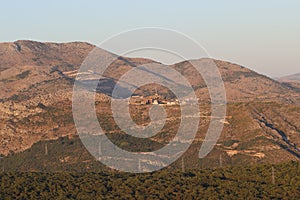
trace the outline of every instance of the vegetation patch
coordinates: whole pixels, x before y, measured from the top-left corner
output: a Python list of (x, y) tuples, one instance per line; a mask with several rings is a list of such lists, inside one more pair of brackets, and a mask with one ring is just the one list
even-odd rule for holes
[(234, 143), (238, 143), (240, 141), (238, 140), (226, 140), (228, 141), (224, 141), (223, 144), (224, 146), (229, 147), (233, 145)]
[(254, 166), (226, 167), (216, 169), (190, 170), (185, 172), (177, 171), (163, 170), (151, 173), (140, 174), (136, 174), (108, 171), (102, 171), (95, 173), (62, 172), (50, 173), (22, 172), (12, 172), (0, 173), (0, 199), (300, 199), (300, 162), (291, 162), (276, 165), (258, 165)]
[(23, 79), (29, 76), (30, 72), (30, 70), (27, 70), (25, 71), (20, 74), (19, 74), (15, 76), (19, 79)]

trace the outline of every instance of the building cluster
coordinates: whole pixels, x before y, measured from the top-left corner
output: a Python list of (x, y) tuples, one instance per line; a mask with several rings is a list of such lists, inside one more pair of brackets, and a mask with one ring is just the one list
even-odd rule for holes
[(156, 92), (156, 94), (149, 96), (144, 96), (134, 95), (130, 97), (129, 102), (130, 105), (168, 105), (172, 106), (179, 105), (197, 105), (199, 100), (197, 97), (196, 101), (194, 98), (188, 97), (184, 99), (179, 103), (178, 99), (167, 99), (167, 98), (160, 95)]
[(164, 98), (156, 93), (155, 95), (149, 96), (146, 97), (142, 96), (135, 95), (130, 97), (129, 103), (132, 105), (166, 105), (179, 105), (179, 103), (177, 99), (176, 100), (172, 100)]

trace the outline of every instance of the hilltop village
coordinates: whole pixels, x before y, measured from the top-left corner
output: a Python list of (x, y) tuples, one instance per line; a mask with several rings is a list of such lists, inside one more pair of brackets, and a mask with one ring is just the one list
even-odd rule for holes
[[(130, 106), (131, 105), (163, 105), (174, 106), (179, 105), (179, 103), (178, 99), (169, 99), (161, 95), (160, 95), (156, 92), (154, 95), (146, 96), (132, 95), (129, 101)], [(193, 104), (192, 100), (188, 98), (181, 102), (182, 105), (187, 104)]]

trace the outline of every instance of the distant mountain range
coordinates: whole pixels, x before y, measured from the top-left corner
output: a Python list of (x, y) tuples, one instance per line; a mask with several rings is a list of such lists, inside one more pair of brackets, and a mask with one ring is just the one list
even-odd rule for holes
[(294, 74), (286, 76), (281, 77), (276, 79), (277, 80), (280, 82), (284, 83), (289, 86), (292, 87), (298, 91), (300, 91), (300, 73), (295, 73), (297, 74)]
[(282, 82), (300, 82), (300, 73), (295, 73), (297, 74), (294, 74), (286, 76), (281, 77), (276, 80), (278, 80)]
[[(81, 42), (61, 43), (44, 43), (32, 41), (18, 41), (9, 43), (0, 43), (0, 110), (1, 114), (0, 131), (0, 154), (9, 155), (12, 160), (15, 152), (22, 156), (38, 154), (37, 145), (31, 150), (32, 145), (42, 141), (53, 140), (52, 145), (61, 145), (57, 140), (61, 137), (76, 137), (76, 131), (72, 116), (72, 94), (74, 79), (84, 59), (95, 46), (90, 44)], [(293, 81), (299, 79), (299, 74), (274, 80), (239, 65), (218, 60), (213, 60), (218, 67), (225, 85), (228, 104), (227, 109), (227, 120), (220, 140), (214, 150), (203, 163), (210, 165), (219, 159), (219, 155), (223, 154), (224, 164), (237, 164), (263, 162), (273, 163), (289, 160), (299, 160), (300, 152), (298, 148), (300, 144), (300, 123), (298, 119), (300, 112), (300, 95), (299, 90)], [(142, 58), (131, 58), (119, 57), (105, 73), (105, 78), (99, 87), (96, 101), (100, 102), (98, 106), (104, 106), (99, 115), (99, 120), (106, 128), (107, 134), (113, 134), (112, 138), (117, 138), (115, 142), (128, 148), (134, 148), (134, 145), (124, 139), (122, 131), (116, 128), (109, 109), (109, 97), (114, 86), (122, 74), (137, 66), (144, 65), (155, 61)], [(210, 114), (209, 95), (203, 78), (199, 75), (187, 60), (170, 66), (186, 77), (192, 86), (201, 102), (202, 113), (204, 117), (198, 131), (197, 141), (187, 154), (194, 159), (191, 163), (198, 163), (196, 153), (203, 140), (209, 121), (205, 116)], [(153, 95), (156, 89), (163, 96), (171, 97), (172, 93), (164, 87), (148, 85), (135, 92), (139, 94)], [(70, 157), (62, 162), (58, 151), (51, 162), (58, 162), (69, 165), (76, 160), (72, 150), (61, 154), (65, 157)], [(157, 147), (166, 143), (171, 138), (163, 139), (155, 137), (143, 142)], [(176, 132), (178, 121), (175, 120), (165, 127), (160, 134)], [(139, 108), (146, 112), (146, 107), (136, 107), (133, 111), (133, 117), (142, 124)], [(212, 59), (202, 59), (198, 61), (204, 65)], [(170, 113), (178, 113), (177, 108), (171, 108)], [(37, 158), (37, 165), (44, 162)], [(34, 165), (30, 165), (32, 170), (36, 170)]]

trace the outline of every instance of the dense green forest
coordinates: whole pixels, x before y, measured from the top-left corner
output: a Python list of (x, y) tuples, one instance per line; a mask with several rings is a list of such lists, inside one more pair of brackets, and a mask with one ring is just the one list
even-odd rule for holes
[(113, 171), (91, 172), (79, 173), (81, 172), (62, 172), (48, 173), (26, 172), (6, 172), (0, 173), (0, 199), (300, 199), (300, 162), (292, 162), (273, 165), (260, 165), (244, 167), (226, 167), (210, 169), (189, 170), (185, 172), (168, 170), (167, 169), (151, 173), (139, 174), (122, 173)]

